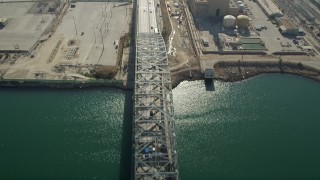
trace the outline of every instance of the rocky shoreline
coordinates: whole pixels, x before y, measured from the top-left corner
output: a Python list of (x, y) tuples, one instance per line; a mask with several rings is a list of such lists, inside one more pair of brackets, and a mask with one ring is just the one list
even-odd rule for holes
[(202, 80), (204, 79), (203, 74), (200, 70), (201, 69), (191, 69), (193, 70), (185, 69), (187, 70), (182, 70), (175, 72), (171, 72), (171, 76), (172, 88), (174, 88), (178, 86), (181, 82), (185, 81), (189, 81)]
[[(243, 80), (260, 74), (269, 73), (285, 73), (297, 75), (312, 79), (320, 82), (320, 70), (315, 69), (304, 65), (300, 63), (296, 63), (284, 62), (278, 61), (280, 62), (220, 62), (216, 63), (214, 67), (215, 73), (215, 80), (218, 80), (226, 82), (234, 82)], [(172, 87), (174, 88), (179, 85), (180, 82), (185, 81), (201, 80), (204, 79), (203, 74), (199, 69), (192, 69), (190, 77), (190, 70), (186, 69), (171, 73)]]
[[(228, 62), (222, 61), (224, 62), (219, 62), (214, 65), (215, 75), (214, 79), (226, 82), (234, 82), (243, 80), (260, 74), (267, 73), (285, 73), (297, 75), (312, 79), (320, 82), (320, 70), (315, 69), (304, 65), (300, 63), (280, 62)], [(88, 81), (58, 80), (24, 80), (26, 79), (7, 80), (4, 79), (0, 81), (0, 87), (37, 87), (60, 88), (78, 88), (101, 87), (108, 87), (121, 89), (126, 90), (132, 90), (132, 88), (125, 85), (123, 81), (111, 80), (92, 80)], [(171, 76), (172, 88), (176, 87), (183, 81), (188, 81), (203, 80), (204, 76), (199, 67), (194, 67), (190, 69), (184, 69), (176, 71), (171, 72)]]

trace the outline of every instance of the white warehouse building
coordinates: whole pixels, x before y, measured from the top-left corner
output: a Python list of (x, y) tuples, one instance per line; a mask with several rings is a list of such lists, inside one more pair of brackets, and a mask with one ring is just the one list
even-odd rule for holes
[(280, 17), (284, 16), (284, 15), (275, 3), (271, 0), (256, 0), (257, 3), (264, 12), (268, 17)]
[(216, 17), (224, 17), (228, 12), (230, 0), (188, 0), (189, 5), (193, 14), (200, 17), (209, 17), (207, 16)]

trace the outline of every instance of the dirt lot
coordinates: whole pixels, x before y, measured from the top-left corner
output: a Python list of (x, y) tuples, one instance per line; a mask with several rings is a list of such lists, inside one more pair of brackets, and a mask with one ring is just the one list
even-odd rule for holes
[(173, 1), (168, 1), (170, 5), (171, 12), (170, 16), (169, 17), (173, 30), (169, 39), (169, 44), (168, 48), (169, 52), (168, 58), (169, 56), (169, 61), (170, 69), (172, 72), (176, 71), (180, 69), (187, 68), (191, 66), (199, 66), (199, 62), (195, 55), (194, 51), (192, 47), (188, 32), (187, 33), (186, 23), (186, 19), (184, 14), (179, 15), (175, 16), (171, 13), (177, 13), (176, 12), (182, 13), (181, 7), (182, 9), (181, 4), (178, 8), (173, 5)]
[(29, 14), (28, 12), (31, 7), (38, 3), (27, 2), (29, 3), (0, 3), (0, 17), (4, 17), (8, 19), (9, 23), (0, 30), (0, 51), (12, 50), (16, 50), (16, 49), (24, 51), (29, 51), (33, 46), (39, 39), (45, 30), (53, 20), (52, 15), (46, 14), (40, 15), (42, 14)]
[[(115, 7), (118, 3), (92, 3), (84, 2), (82, 3), (78, 2), (75, 8), (70, 8), (68, 12), (63, 19), (62, 23), (58, 28), (56, 34), (60, 34), (63, 35), (64, 39), (62, 43), (63, 48), (66, 50), (66, 54), (57, 52), (61, 55), (59, 59), (67, 59), (69, 63), (81, 65), (90, 64), (96, 65), (95, 64), (112, 66), (116, 65), (117, 49), (115, 45), (115, 41), (119, 40), (121, 35), (128, 31), (129, 26), (129, 22), (131, 19), (128, 6), (123, 6)], [(68, 47), (66, 46), (71, 39), (75, 41), (72, 46), (79, 48), (75, 58), (71, 58), (65, 57), (70, 51)]]
[[(9, 79), (72, 79), (74, 78), (87, 79), (84, 75), (89, 75), (97, 67), (102, 65), (111, 67), (117, 65), (117, 53), (118, 49), (115, 42), (123, 35), (129, 31), (129, 25), (131, 18), (132, 5), (123, 5), (123, 3), (118, 3), (112, 2), (108, 3), (104, 2), (77, 2), (75, 8), (65, 7), (61, 14), (55, 20), (59, 25), (55, 28), (48, 30), (54, 32), (40, 37), (45, 40), (37, 45), (33, 52), (28, 55), (23, 55), (13, 62), (7, 61), (0, 63), (0, 69), (3, 77)], [(43, 16), (52, 16), (43, 14)]]

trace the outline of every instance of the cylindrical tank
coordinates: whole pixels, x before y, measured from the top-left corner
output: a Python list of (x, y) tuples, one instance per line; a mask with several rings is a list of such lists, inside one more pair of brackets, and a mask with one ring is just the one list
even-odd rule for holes
[(226, 15), (223, 20), (223, 26), (226, 28), (230, 28), (235, 26), (236, 18), (234, 16), (230, 15)]
[(238, 17), (237, 15), (237, 26), (240, 28), (248, 28), (249, 26), (249, 21), (250, 21), (248, 16), (243, 15), (239, 15)]

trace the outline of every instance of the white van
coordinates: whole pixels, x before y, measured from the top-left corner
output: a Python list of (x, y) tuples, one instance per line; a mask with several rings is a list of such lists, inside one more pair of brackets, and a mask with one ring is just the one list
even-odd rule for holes
[(159, 32), (158, 28), (154, 28), (154, 33), (157, 33), (155, 34), (159, 33)]
[(116, 40), (114, 41), (115, 49), (117, 49), (119, 45), (119, 40)]

